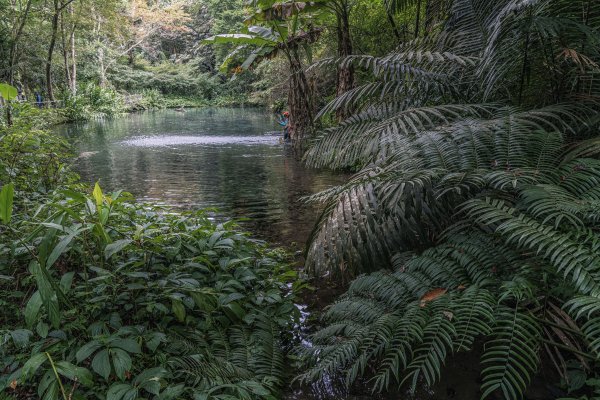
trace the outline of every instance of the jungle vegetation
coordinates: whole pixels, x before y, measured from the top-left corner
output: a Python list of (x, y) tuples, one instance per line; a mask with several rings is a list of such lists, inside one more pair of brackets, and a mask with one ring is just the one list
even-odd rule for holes
[[(61, 119), (83, 119), (126, 109), (125, 95), (137, 93), (140, 109), (178, 103), (183, 94), (191, 104), (221, 104), (247, 101), (289, 111), (292, 140), (307, 166), (354, 173), (345, 184), (304, 199), (322, 204), (323, 212), (307, 246), (305, 272), (317, 282), (328, 278), (340, 283), (347, 291), (324, 311), (307, 347), (294, 342), (297, 313), (294, 296), (305, 286), (284, 251), (272, 249), (238, 230), (233, 223), (217, 225), (200, 212), (180, 213), (135, 201), (126, 192), (104, 193), (99, 185), (85, 187), (69, 169), (69, 144), (44, 130), (53, 122), (48, 110), (9, 101), (0, 131), (0, 384), (7, 399), (39, 397), (46, 399), (282, 399), (291, 382), (340, 385), (348, 392), (386, 393), (433, 386), (444, 377), (447, 362), (461, 353), (474, 352), (480, 361), (480, 398), (523, 399), (536, 373), (549, 377), (562, 398), (591, 399), (600, 397), (600, 102), (600, 3), (593, 0), (219, 0), (178, 1), (0, 0), (0, 68), (3, 98), (15, 98), (15, 86), (43, 92), (50, 101), (62, 100)], [(37, 60), (45, 60), (42, 68), (30, 68)]]
[(315, 346), (304, 350), (308, 366), (301, 379), (313, 381), (339, 376), (347, 386), (364, 381), (376, 393), (403, 386), (413, 389), (422, 384), (432, 385), (444, 375), (444, 363), (455, 354), (481, 348), (481, 398), (522, 399), (535, 372), (554, 368), (570, 392), (585, 386), (585, 381), (574, 377), (573, 368), (593, 378), (597, 372), (599, 334), (599, 249), (600, 175), (598, 131), (600, 4), (592, 1), (533, 0), (529, 1), (395, 1), (396, 8), (417, 4), (415, 19), (425, 10), (424, 24), (415, 28), (415, 38), (380, 57), (363, 54), (318, 61), (315, 69), (335, 65), (364, 70), (369, 76), (321, 109), (318, 116), (349, 114), (340, 123), (318, 133), (305, 157), (310, 166), (359, 171), (348, 183), (312, 197), (326, 206), (308, 251), (309, 268), (316, 276), (355, 277), (345, 294), (324, 313), (324, 326), (314, 334)]

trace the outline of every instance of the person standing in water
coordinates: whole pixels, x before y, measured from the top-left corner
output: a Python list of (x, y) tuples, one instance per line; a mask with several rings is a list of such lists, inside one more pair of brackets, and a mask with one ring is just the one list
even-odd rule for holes
[(284, 111), (283, 113), (278, 116), (278, 120), (277, 122), (283, 127), (284, 133), (284, 140), (288, 141), (289, 137), (289, 113), (288, 111)]

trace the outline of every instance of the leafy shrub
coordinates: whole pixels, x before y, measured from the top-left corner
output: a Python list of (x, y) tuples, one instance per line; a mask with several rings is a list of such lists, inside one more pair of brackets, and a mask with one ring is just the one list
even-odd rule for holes
[(97, 185), (91, 196), (76, 190), (60, 190), (32, 214), (16, 203), (12, 223), (0, 227), (3, 239), (0, 245), (0, 321), (0, 385), (21, 396), (35, 389), (39, 398), (107, 398), (111, 399), (150, 398), (170, 399), (179, 398), (270, 398), (281, 388), (285, 358), (281, 344), (296, 312), (286, 284), (297, 275), (287, 267), (282, 253), (268, 250), (265, 245), (233, 230), (233, 223), (213, 224), (202, 213), (176, 214), (144, 204), (133, 203), (128, 194), (120, 192), (105, 196)]
[(0, 184), (14, 182), (18, 191), (25, 191), (31, 196), (37, 193), (47, 193), (59, 185), (72, 182), (76, 179), (76, 175), (68, 169), (71, 148), (64, 139), (43, 130), (32, 128), (32, 124), (40, 126), (39, 119), (56, 114), (52, 111), (47, 112), (26, 106), (22, 106), (16, 112), (15, 123), (12, 127), (0, 129)]
[(163, 97), (159, 91), (155, 89), (147, 89), (142, 91), (141, 96), (142, 94), (142, 99), (141, 106), (145, 109), (149, 109), (160, 108), (164, 106), (164, 101)]
[(67, 94), (65, 98), (65, 103), (63, 112), (67, 120), (73, 121), (107, 117), (123, 113), (125, 109), (122, 96), (111, 88), (103, 88), (93, 83), (88, 83), (81, 88), (75, 96)]

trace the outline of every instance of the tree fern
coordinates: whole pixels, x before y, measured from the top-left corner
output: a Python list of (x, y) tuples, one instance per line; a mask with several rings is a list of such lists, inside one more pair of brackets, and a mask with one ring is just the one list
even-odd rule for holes
[[(440, 8), (445, 16), (438, 33), (404, 44), (385, 57), (354, 56), (343, 60), (326, 60), (323, 64), (342, 63), (365, 69), (369, 75), (355, 90), (335, 99), (320, 111), (319, 117), (341, 110), (354, 111), (343, 122), (316, 135), (305, 157), (309, 166), (359, 170), (344, 184), (308, 198), (325, 206), (308, 248), (307, 267), (314, 276), (355, 276), (345, 293), (323, 315), (323, 328), (314, 334), (314, 346), (303, 350), (307, 364), (306, 380), (340, 377), (349, 386), (366, 378), (375, 392), (400, 384), (435, 383), (443, 373), (443, 366), (449, 356), (484, 343), (482, 397), (498, 393), (509, 399), (521, 398), (541, 360), (588, 360), (587, 352), (597, 358), (600, 347), (600, 236), (598, 228), (600, 201), (599, 125), (600, 3), (591, 1), (541, 0), (456, 0)], [(391, 6), (410, 10), (414, 2), (401, 2)]]

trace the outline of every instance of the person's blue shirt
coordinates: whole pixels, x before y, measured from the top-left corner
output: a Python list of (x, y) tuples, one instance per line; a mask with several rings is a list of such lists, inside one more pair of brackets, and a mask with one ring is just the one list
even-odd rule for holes
[(279, 116), (278, 121), (277, 121), (281, 126), (286, 127), (287, 127), (288, 123), (289, 123), (289, 119), (288, 118), (283, 116)]

